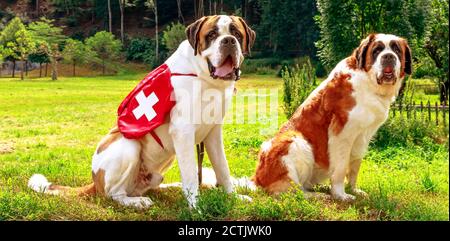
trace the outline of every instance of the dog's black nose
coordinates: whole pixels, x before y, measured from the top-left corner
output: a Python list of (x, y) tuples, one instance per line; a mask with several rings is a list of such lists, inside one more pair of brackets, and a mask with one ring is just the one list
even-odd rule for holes
[(232, 47), (232, 46), (236, 45), (236, 41), (235, 38), (234, 38), (230, 36), (229, 36), (227, 37), (226, 37), (221, 40), (221, 44), (224, 46), (228, 46)]
[(395, 62), (395, 56), (393, 54), (389, 53), (384, 55), (383, 54), (382, 59), (383, 61), (394, 62)]

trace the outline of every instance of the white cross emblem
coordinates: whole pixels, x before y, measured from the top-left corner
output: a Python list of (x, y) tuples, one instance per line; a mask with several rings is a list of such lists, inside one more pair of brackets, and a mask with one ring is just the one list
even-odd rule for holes
[(143, 91), (140, 91), (135, 98), (136, 98), (137, 102), (138, 102), (139, 106), (137, 107), (132, 111), (136, 119), (139, 120), (144, 114), (148, 121), (150, 121), (157, 115), (153, 107), (159, 100), (155, 93), (153, 91), (147, 98), (145, 95)]

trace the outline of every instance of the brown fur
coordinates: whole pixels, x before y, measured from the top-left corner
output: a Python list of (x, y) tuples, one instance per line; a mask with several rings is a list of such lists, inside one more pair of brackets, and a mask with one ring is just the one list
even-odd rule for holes
[(97, 172), (97, 173), (92, 172), (92, 176), (95, 186), (96, 192), (99, 194), (105, 194), (105, 179), (104, 181), (105, 172), (103, 169), (99, 169)]
[(251, 29), (241, 17), (231, 16), (230, 17), (232, 20), (232, 24), (234, 24), (239, 31), (243, 39), (242, 40), (241, 46), (244, 54), (250, 54), (251, 47), (252, 47), (255, 41), (256, 36), (255, 32)]
[(357, 103), (351, 95), (353, 90), (352, 86), (348, 81), (351, 75), (347, 74), (337, 73), (335, 77), (307, 103), (303, 104), (293, 115), (288, 122), (281, 128), (281, 132), (293, 129), (301, 133), (304, 137), (312, 146), (315, 162), (320, 166), (327, 169), (329, 165), (328, 146), (328, 130), (331, 129), (335, 135), (339, 134), (348, 120), (348, 113)]
[(99, 154), (106, 149), (113, 143), (119, 139), (122, 135), (119, 131), (118, 127), (115, 127), (111, 130), (110, 130), (109, 134), (106, 136), (101, 140), (97, 149), (97, 154)]
[(270, 193), (276, 193), (286, 191), (291, 185), (291, 181), (288, 176), (288, 171), (282, 161), (282, 157), (288, 154), (290, 144), (292, 143), (294, 137), (301, 136), (309, 142), (312, 147), (315, 163), (323, 168), (327, 169), (329, 165), (328, 144), (328, 130), (331, 129), (332, 133), (337, 135), (341, 132), (348, 120), (348, 113), (356, 104), (355, 99), (351, 96), (353, 88), (349, 81), (350, 74), (337, 73), (333, 79), (311, 99), (298, 108), (289, 121), (282, 126), (279, 133), (272, 139), (271, 148), (267, 151), (261, 151), (259, 158), (259, 162), (253, 179), (256, 185), (261, 186)]
[(288, 153), (289, 145), (293, 142), (293, 138), (299, 134), (294, 131), (289, 131), (282, 133), (280, 133), (273, 138), (271, 148), (268, 152), (261, 152), (259, 155), (259, 162), (254, 179), (255, 183), (260, 186), (267, 187), (280, 180), (287, 178), (288, 171), (282, 162), (281, 158)]
[(406, 40), (404, 39), (403, 38), (400, 42), (401, 52), (402, 50), (401, 65), (401, 70), (400, 77), (403, 78), (405, 74), (405, 73), (410, 75), (412, 72), (412, 59), (411, 50)]
[(206, 38), (209, 32), (210, 31), (215, 28), (215, 26), (219, 18), (218, 14), (213, 16), (206, 16), (199, 19), (190, 25), (186, 28), (186, 34), (189, 42), (194, 49), (194, 55), (196, 55), (201, 52), (207, 48), (209, 43), (208, 42)]

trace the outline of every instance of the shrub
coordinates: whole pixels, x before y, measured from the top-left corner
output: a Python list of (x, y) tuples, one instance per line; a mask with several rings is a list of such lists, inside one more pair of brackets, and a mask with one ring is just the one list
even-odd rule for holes
[(170, 53), (172, 53), (178, 48), (179, 44), (185, 40), (186, 39), (185, 28), (183, 24), (179, 23), (172, 23), (164, 32), (163, 30), (162, 42)]
[(387, 120), (385, 124), (380, 127), (375, 136), (371, 144), (371, 146), (379, 148), (385, 148), (391, 146), (398, 147), (402, 147), (427, 144), (428, 145), (439, 141), (444, 136), (448, 136), (448, 128), (446, 131), (443, 127), (436, 126), (432, 123), (422, 121), (419, 119), (408, 119), (396, 117)]
[(152, 43), (151, 39), (142, 37), (137, 37), (139, 38), (132, 38), (126, 50), (126, 59), (129, 60), (140, 61), (144, 61), (146, 51), (154, 48), (154, 44)]
[(316, 85), (316, 81), (315, 70), (312, 66), (310, 61), (308, 59), (301, 69), (297, 65), (292, 68), (286, 68), (282, 71), (283, 85), (283, 93), (284, 91), (283, 99), (284, 109), (285, 113), (288, 118), (293, 114), (298, 107), (308, 96), (312, 92)]

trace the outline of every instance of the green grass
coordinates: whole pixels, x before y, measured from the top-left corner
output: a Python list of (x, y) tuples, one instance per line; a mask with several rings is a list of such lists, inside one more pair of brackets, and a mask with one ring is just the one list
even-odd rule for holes
[[(238, 190), (242, 194), (247, 194), (255, 200), (251, 203), (242, 202), (233, 195), (227, 195), (220, 189), (203, 189), (198, 204), (201, 214), (189, 210), (180, 190), (176, 188), (154, 191), (148, 194), (156, 204), (146, 211), (122, 207), (105, 197), (74, 198), (70, 199), (44, 195), (33, 192), (26, 187), (28, 178), (34, 173), (43, 173), (52, 182), (64, 185), (79, 186), (91, 182), (91, 157), (98, 142), (116, 122), (116, 111), (120, 102), (145, 74), (124, 73), (120, 76), (64, 78), (54, 82), (45, 79), (21, 80), (0, 78), (0, 220), (449, 220), (449, 176), (448, 143), (438, 144), (428, 138), (419, 145), (412, 143), (405, 145), (389, 145), (371, 148), (363, 162), (359, 179), (359, 186), (369, 194), (369, 199), (360, 199), (354, 204), (337, 203), (325, 198), (306, 200), (298, 189), (277, 197), (271, 197), (260, 190), (253, 192)], [(232, 175), (239, 177), (252, 175), (255, 169), (260, 144), (276, 132), (280, 124), (286, 120), (282, 109), (281, 80), (269, 76), (249, 75), (238, 81), (238, 92), (262, 88), (278, 89), (278, 125), (272, 126), (263, 122), (244, 124), (226, 124), (224, 128), (225, 148)], [(179, 181), (179, 172), (176, 163), (165, 176), (165, 182)], [(241, 108), (235, 108), (228, 113), (226, 118), (247, 117)], [(256, 104), (250, 101), (245, 101), (243, 109)], [(269, 129), (266, 133), (260, 134), (260, 128)], [(207, 159), (204, 166), (211, 166)]]

